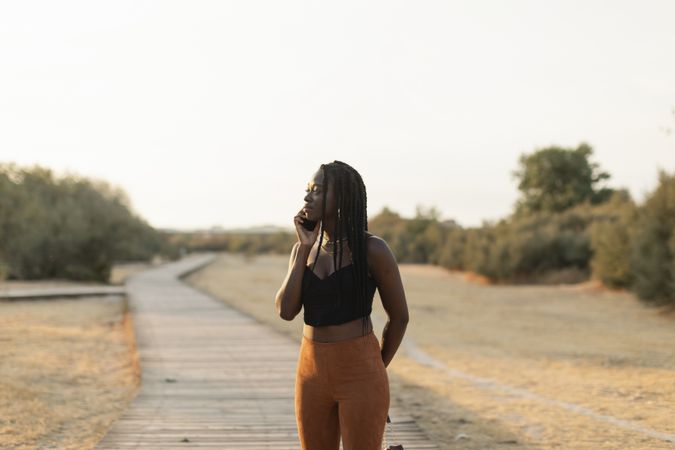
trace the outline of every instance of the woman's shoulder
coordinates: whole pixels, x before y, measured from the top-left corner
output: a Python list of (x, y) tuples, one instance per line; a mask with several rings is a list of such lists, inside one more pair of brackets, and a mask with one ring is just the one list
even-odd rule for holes
[(366, 231), (366, 245), (367, 251), (369, 256), (374, 253), (380, 253), (384, 251), (388, 251), (389, 249), (388, 245), (384, 239), (370, 232)]
[(371, 231), (365, 231), (366, 237), (367, 240), (371, 240), (372, 237), (373, 239), (374, 240), (378, 240), (384, 242), (385, 242), (383, 238), (370, 232)]
[(386, 241), (379, 236), (367, 232), (366, 248), (369, 270), (377, 280), (385, 274), (392, 271), (395, 264), (396, 266), (396, 259), (392, 251)]

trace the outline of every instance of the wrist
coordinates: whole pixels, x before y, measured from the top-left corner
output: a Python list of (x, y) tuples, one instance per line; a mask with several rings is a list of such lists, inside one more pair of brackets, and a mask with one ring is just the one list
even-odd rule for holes
[(298, 247), (298, 255), (301, 256), (305, 256), (305, 257), (309, 256), (312, 246), (311, 244), (300, 243)]

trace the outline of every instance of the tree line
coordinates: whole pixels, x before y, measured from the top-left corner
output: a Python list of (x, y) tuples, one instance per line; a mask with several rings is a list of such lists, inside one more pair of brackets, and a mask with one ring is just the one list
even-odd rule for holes
[(58, 177), (49, 169), (40, 166), (20, 167), (13, 163), (2, 163), (0, 167), (0, 279), (26, 279), (59, 278), (107, 282), (114, 262), (146, 261), (156, 255), (171, 258), (177, 257), (177, 250), (170, 245), (165, 237), (132, 211), (128, 197), (123, 191), (103, 181), (72, 175)]
[[(608, 286), (631, 289), (642, 299), (652, 304), (675, 304), (675, 176), (660, 170), (658, 187), (639, 206), (625, 189), (616, 189), (605, 186), (611, 176), (592, 161), (593, 150), (586, 142), (574, 148), (552, 146), (521, 155), (512, 175), (517, 182), (520, 195), (511, 213), (499, 221), (485, 221), (479, 227), (464, 227), (453, 220), (442, 220), (439, 209), (418, 206), (414, 218), (404, 218), (386, 206), (369, 220), (369, 230), (385, 239), (400, 262), (436, 264), (452, 270), (471, 271), (482, 275), (494, 283), (573, 283), (595, 278)], [(272, 253), (287, 254), (295, 239), (295, 232), (279, 232), (274, 234), (224, 233), (195, 234), (177, 233), (171, 238), (175, 244), (189, 250), (208, 250), (242, 252), (247, 254)]]
[(438, 210), (418, 208), (415, 218), (405, 219), (386, 208), (369, 222), (370, 229), (387, 240), (400, 261), (437, 264), (452, 270), (466, 270), (479, 273), (495, 283), (577, 282), (593, 278), (608, 286), (631, 289), (645, 302), (658, 305), (675, 304), (675, 175), (659, 169), (658, 185), (641, 204), (636, 204), (626, 189), (612, 189), (601, 185), (611, 176), (589, 160), (593, 149), (583, 142), (576, 148), (548, 147), (520, 157), (518, 169), (512, 175), (517, 179), (520, 196), (511, 215), (495, 222), (483, 222), (482, 226), (465, 228), (452, 221), (440, 221)]
[[(387, 240), (399, 262), (436, 264), (449, 269), (475, 272), (495, 283), (537, 283), (576, 282), (594, 278), (609, 286), (629, 289), (650, 304), (675, 304), (675, 175), (659, 169), (657, 187), (638, 205), (626, 189), (615, 189), (605, 186), (611, 176), (591, 160), (593, 149), (584, 142), (575, 148), (548, 147), (521, 155), (512, 175), (517, 182), (520, 195), (511, 213), (498, 221), (485, 221), (479, 227), (464, 227), (453, 220), (442, 220), (438, 209), (418, 206), (414, 217), (406, 219), (387, 207), (369, 219), (369, 230)], [(293, 230), (270, 233), (201, 232), (162, 232), (154, 229), (131, 210), (129, 199), (123, 191), (104, 182), (75, 176), (55, 177), (51, 171), (42, 167), (20, 168), (13, 164), (0, 164), (0, 278), (34, 279), (55, 277), (106, 281), (115, 262), (147, 260), (157, 255), (171, 259), (189, 251), (228, 251), (253, 255), (265, 253), (287, 254), (296, 238)]]

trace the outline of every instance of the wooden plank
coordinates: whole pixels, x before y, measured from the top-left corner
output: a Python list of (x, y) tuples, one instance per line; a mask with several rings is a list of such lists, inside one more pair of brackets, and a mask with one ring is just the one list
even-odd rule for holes
[[(269, 328), (252, 318), (182, 283), (181, 276), (200, 268), (214, 259), (214, 254), (195, 256), (148, 270), (129, 279), (126, 286), (134, 324), (142, 374), (140, 391), (127, 410), (97, 445), (97, 449), (196, 449), (200, 448), (296, 450), (300, 448), (294, 409), (294, 389), (299, 343)], [(406, 449), (438, 449), (421, 431), (409, 414), (392, 405), (390, 412), (394, 434), (404, 443)]]

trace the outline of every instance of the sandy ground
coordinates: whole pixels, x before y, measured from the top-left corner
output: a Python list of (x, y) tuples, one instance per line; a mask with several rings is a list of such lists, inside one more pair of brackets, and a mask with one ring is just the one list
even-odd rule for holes
[[(58, 299), (11, 302), (0, 301), (0, 449), (89, 449), (94, 447), (137, 394), (140, 380), (140, 374), (134, 340), (132, 318), (126, 311), (126, 300), (120, 296), (71, 299)], [(6, 288), (91, 285), (93, 283), (76, 283), (60, 280), (50, 280), (35, 282), (0, 282), (0, 289)], [(119, 285), (128, 276), (143, 269), (145, 265), (132, 264), (116, 267), (111, 277), (112, 282)]]
[[(460, 273), (453, 273), (437, 267), (401, 264), (401, 268), (411, 318), (404, 342), (416, 344), (423, 357), (433, 360), (436, 366), (424, 365), (420, 354), (402, 345), (388, 369), (392, 401), (407, 408), (430, 437), (444, 449), (675, 449), (675, 444), (665, 440), (675, 434), (675, 318), (671, 312), (645, 307), (629, 294), (596, 288), (592, 283), (574, 286), (488, 286)], [(292, 322), (282, 321), (274, 311), (274, 296), (287, 271), (288, 256), (267, 256), (249, 257), (224, 253), (215, 263), (189, 276), (187, 282), (300, 342), (302, 327), (302, 313)], [(377, 293), (373, 310), (375, 320), (386, 318)]]

